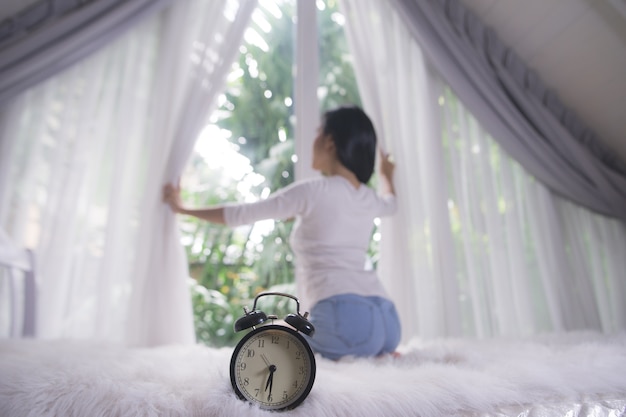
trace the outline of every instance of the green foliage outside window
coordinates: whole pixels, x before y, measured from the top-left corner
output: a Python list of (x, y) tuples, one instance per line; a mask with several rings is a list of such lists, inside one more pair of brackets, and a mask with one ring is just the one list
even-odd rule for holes
[[(294, 55), (294, 20), (295, 2), (277, 0), (280, 17), (260, 6), (258, 10), (272, 29), (267, 33), (254, 21), (250, 27), (257, 36), (247, 40), (240, 48), (240, 55), (233, 68), (223, 99), (214, 116), (214, 124), (230, 134), (228, 140), (248, 159), (252, 170), (240, 178), (229, 178), (227, 173), (208, 167), (202, 155), (194, 154), (183, 179), (183, 199), (196, 207), (243, 200), (242, 185), (248, 195), (260, 198), (294, 181), (294, 90), (293, 77)], [(233, 333), (233, 322), (243, 314), (242, 306), (252, 307), (252, 300), (260, 291), (271, 290), (294, 293), (294, 260), (288, 241), (292, 226), (291, 222), (273, 222), (232, 229), (185, 217), (181, 221), (181, 232), (190, 265), (191, 288), (198, 341), (216, 347), (234, 345), (241, 336)], [(320, 50), (320, 82), (319, 93), (322, 110), (345, 104), (361, 104), (358, 92), (336, 2), (329, 0), (318, 14)], [(278, 296), (273, 304), (264, 306), (264, 312), (282, 317), (296, 307)]]

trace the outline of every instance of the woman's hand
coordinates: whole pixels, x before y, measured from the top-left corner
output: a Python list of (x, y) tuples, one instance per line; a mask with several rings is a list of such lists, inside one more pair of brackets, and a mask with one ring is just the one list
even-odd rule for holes
[(182, 203), (180, 195), (180, 186), (171, 184), (166, 184), (163, 188), (163, 201), (169, 205), (173, 212), (178, 213), (182, 212)]
[(380, 166), (379, 170), (381, 178), (385, 188), (383, 191), (395, 195), (395, 190), (393, 182), (393, 176), (395, 169), (395, 164), (392, 156), (388, 153), (379, 148)]
[(390, 154), (385, 152), (382, 149), (379, 151), (380, 155), (380, 173), (389, 180), (393, 180), (393, 175), (395, 168), (395, 164), (393, 159)]
[(163, 201), (170, 206), (173, 212), (185, 215), (193, 216), (199, 219), (219, 224), (225, 224), (224, 208), (220, 206), (201, 208), (188, 208), (183, 205), (180, 195), (180, 186), (171, 184), (166, 184), (163, 188)]

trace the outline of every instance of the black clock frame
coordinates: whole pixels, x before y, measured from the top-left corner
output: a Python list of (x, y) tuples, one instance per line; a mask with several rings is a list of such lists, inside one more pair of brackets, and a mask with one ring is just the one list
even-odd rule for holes
[(306, 353), (310, 363), (310, 377), (307, 385), (296, 401), (281, 408), (273, 408), (259, 407), (274, 411), (281, 411), (293, 409), (301, 404), (308, 396), (314, 383), (316, 374), (316, 364), (313, 352), (305, 338), (296, 331), (284, 325), (271, 324), (267, 324), (256, 327), (242, 338), (236, 346), (232, 355), (230, 365), (230, 378), (233, 389), (240, 400), (249, 401), (247, 397), (242, 393), (237, 384), (236, 372), (235, 370), (238, 353), (248, 340), (258, 334), (272, 329), (282, 331), (288, 333), (298, 339), (306, 350)]

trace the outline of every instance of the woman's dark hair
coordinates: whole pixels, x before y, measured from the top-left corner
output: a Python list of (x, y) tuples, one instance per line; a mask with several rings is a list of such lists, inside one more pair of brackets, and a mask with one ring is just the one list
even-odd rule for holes
[(331, 135), (335, 144), (339, 161), (354, 174), (361, 183), (367, 183), (374, 172), (377, 139), (374, 127), (370, 119), (362, 109), (356, 106), (349, 106), (327, 111), (322, 118), (323, 133)]

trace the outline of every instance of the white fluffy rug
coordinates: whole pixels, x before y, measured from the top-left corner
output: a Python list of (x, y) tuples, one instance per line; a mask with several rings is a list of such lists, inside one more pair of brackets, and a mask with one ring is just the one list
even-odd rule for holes
[[(609, 337), (586, 332), (521, 340), (415, 340), (403, 346), (401, 358), (347, 359), (335, 362), (317, 358), (317, 377), (310, 395), (300, 407), (282, 414), (292, 416), (357, 416), (361, 417), (408, 416), (499, 415), (624, 415), (626, 411), (626, 334)], [(85, 342), (0, 340), (0, 416), (121, 417), (269, 416), (278, 414), (259, 410), (236, 398), (231, 388), (228, 368), (232, 349), (212, 349), (202, 346), (172, 346), (148, 349), (132, 349)]]

